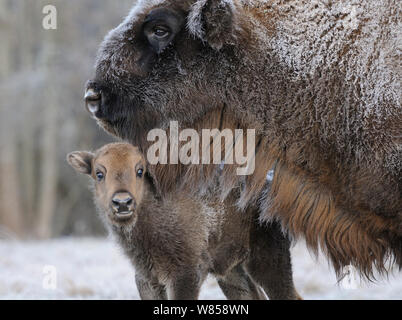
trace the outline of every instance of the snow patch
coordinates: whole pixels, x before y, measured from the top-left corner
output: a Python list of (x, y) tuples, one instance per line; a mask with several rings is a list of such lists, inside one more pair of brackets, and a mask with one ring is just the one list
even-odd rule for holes
[[(65, 238), (56, 240), (44, 241), (18, 242), (14, 241), (0, 241), (0, 299), (139, 299), (139, 295), (135, 285), (134, 271), (128, 260), (110, 239), (92, 238)], [(303, 243), (299, 242), (292, 250), (293, 265), (295, 284), (300, 294), (306, 299), (402, 299), (402, 273), (397, 273), (388, 280), (382, 280), (377, 283), (365, 284), (359, 289), (345, 289), (338, 285), (334, 273), (328, 266), (326, 260), (320, 256), (317, 261), (311, 257)], [(225, 299), (214, 278), (210, 276), (204, 284), (201, 291), (200, 299)], [(44, 289), (44, 266), (54, 266), (57, 271), (57, 286), (55, 290)]]

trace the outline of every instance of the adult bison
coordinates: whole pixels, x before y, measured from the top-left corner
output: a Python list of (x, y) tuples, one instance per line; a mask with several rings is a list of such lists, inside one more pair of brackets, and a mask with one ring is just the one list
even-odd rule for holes
[[(309, 1), (163, 0), (138, 1), (125, 20), (107, 35), (99, 50), (94, 79), (88, 82), (86, 90), (87, 108), (106, 130), (143, 148), (147, 148), (146, 135), (151, 128), (166, 128), (170, 120), (177, 120), (182, 127), (255, 128), (258, 137), (255, 173), (245, 178), (235, 176), (229, 165), (223, 169), (224, 189), (229, 189), (241, 182), (243, 192), (238, 204), (244, 208), (250, 203), (260, 203), (262, 220), (276, 219), (295, 236), (304, 236), (309, 246), (314, 249), (323, 248), (338, 272), (346, 265), (355, 265), (365, 276), (372, 276), (373, 270), (386, 271), (388, 260), (402, 267), (402, 181), (401, 38), (401, 1), (384, 0), (350, 1), (313, 0)], [(182, 183), (202, 184), (211, 172), (200, 166), (186, 170), (177, 166), (167, 166), (158, 173), (163, 186), (170, 187), (175, 181), (169, 171), (181, 171)], [(274, 164), (276, 169), (269, 197), (264, 196), (265, 174)]]

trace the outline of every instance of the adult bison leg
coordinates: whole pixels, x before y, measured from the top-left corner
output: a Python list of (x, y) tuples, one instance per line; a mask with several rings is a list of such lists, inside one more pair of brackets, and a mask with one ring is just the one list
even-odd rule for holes
[(302, 299), (297, 292), (294, 285), (292, 273), (292, 268), (290, 252), (290, 241), (282, 232), (280, 225), (275, 222), (264, 225), (254, 224), (250, 237), (251, 248), (250, 257), (245, 263), (246, 269), (254, 281), (262, 287), (271, 300), (296, 299)]

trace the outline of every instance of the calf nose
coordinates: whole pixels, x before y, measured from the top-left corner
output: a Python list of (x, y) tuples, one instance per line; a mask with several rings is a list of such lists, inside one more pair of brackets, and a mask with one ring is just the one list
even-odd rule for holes
[(120, 214), (123, 213), (130, 213), (134, 208), (134, 202), (133, 198), (129, 193), (125, 192), (119, 192), (114, 195), (112, 199), (112, 207), (115, 212)]
[(93, 88), (87, 88), (84, 96), (86, 108), (90, 114), (91, 113), (94, 117), (97, 111), (99, 111), (101, 102), (101, 92), (98, 91)]

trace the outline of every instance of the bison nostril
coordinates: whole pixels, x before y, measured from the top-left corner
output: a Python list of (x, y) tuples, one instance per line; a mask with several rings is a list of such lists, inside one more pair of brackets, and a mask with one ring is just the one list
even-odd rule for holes
[(120, 201), (116, 200), (112, 200), (112, 203), (115, 208), (119, 208), (120, 206)]
[(133, 202), (134, 204), (133, 197), (125, 195), (127, 196), (116, 195), (112, 200), (112, 206), (115, 211), (119, 213), (120, 212), (128, 212), (133, 210)]
[(86, 100), (99, 100), (101, 97), (101, 93), (94, 90), (93, 88), (90, 88), (86, 90), (84, 98)]
[(98, 112), (100, 107), (101, 101), (101, 93), (97, 91), (96, 91), (92, 88), (90, 88), (86, 90), (84, 98), (85, 100), (87, 110), (93, 115), (97, 112)]

